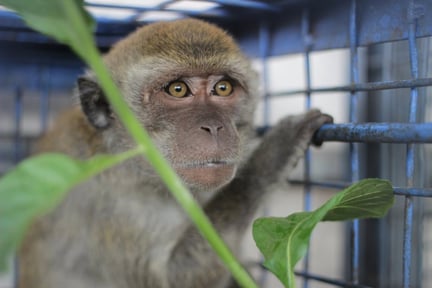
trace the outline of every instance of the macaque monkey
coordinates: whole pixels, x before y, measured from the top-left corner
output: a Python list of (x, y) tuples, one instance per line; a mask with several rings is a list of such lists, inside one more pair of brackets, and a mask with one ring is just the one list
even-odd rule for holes
[[(258, 95), (258, 80), (249, 62), (229, 35), (213, 25), (198, 20), (189, 19), (144, 26), (117, 44), (103, 58), (124, 98), (160, 150), (193, 194), (230, 248), (235, 252), (239, 250), (240, 241), (262, 199), (274, 184), (284, 179), (289, 171), (303, 155), (315, 132), (322, 124), (331, 122), (331, 117), (314, 110), (298, 116), (286, 117), (263, 137), (258, 145), (251, 145), (254, 137), (253, 114)], [(28, 232), (19, 253), (19, 288), (169, 288), (197, 288), (236, 287), (228, 271), (196, 229), (144, 157), (136, 157), (104, 172), (90, 180), (75, 187), (55, 210), (35, 221)], [(118, 153), (136, 146), (108, 103), (93, 73), (90, 71), (78, 79), (76, 92), (81, 104), (62, 116), (40, 142), (39, 152), (61, 152), (84, 160), (98, 153)]]

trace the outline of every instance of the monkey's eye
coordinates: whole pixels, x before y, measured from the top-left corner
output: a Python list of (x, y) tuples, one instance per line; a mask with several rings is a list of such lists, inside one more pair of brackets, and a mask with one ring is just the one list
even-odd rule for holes
[(233, 85), (227, 80), (222, 80), (218, 82), (217, 82), (215, 86), (214, 87), (214, 94), (218, 96), (222, 96), (225, 97), (231, 95), (231, 94), (233, 90)]
[(184, 82), (180, 81), (176, 81), (169, 83), (169, 85), (165, 88), (166, 92), (172, 96), (179, 98), (181, 98), (187, 96), (188, 92), (188, 88), (186, 84)]

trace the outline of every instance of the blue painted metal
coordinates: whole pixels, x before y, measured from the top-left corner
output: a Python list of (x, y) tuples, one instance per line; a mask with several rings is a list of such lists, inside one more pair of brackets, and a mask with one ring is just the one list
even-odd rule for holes
[[(406, 23), (406, 13), (409, 1), (403, 0), (362, 0), (357, 3), (358, 18), (360, 19), (357, 36), (357, 45), (362, 46), (384, 42), (403, 40), (408, 39), (408, 31)], [(314, 40), (313, 51), (349, 47), (349, 21), (350, 1), (340, 0), (338, 1), (325, 1), (315, 1), (308, 6), (311, 10), (311, 28)], [(301, 4), (300, 7), (284, 6), (281, 14), (271, 15), (273, 24), (272, 39), (270, 55), (281, 55), (291, 53), (303, 53), (303, 40), (301, 34)], [(247, 41), (243, 47), (249, 55), (257, 55), (256, 47), (257, 43), (252, 39), (247, 37), (251, 33), (241, 26), (233, 29), (241, 44), (246, 37)], [(432, 17), (423, 17), (421, 26), (417, 33), (418, 38), (432, 35)], [(432, 11), (432, 1), (426, 0), (417, 0), (423, 11)], [(309, 1), (303, 1), (304, 5)]]
[(329, 141), (351, 142), (386, 143), (432, 143), (432, 123), (366, 123), (358, 124), (349, 123), (345, 124), (326, 124), (321, 127), (314, 137), (316, 142)]
[[(413, 214), (414, 206), (412, 196), (407, 196), (405, 199), (404, 232), (403, 251), (403, 287), (407, 288), (411, 287), (411, 269), (413, 221)], [(416, 9), (414, 0), (410, 0), (407, 11), (409, 27), (409, 36), (408, 40), (409, 46), (409, 53), (411, 72), (411, 77), (414, 79), (418, 78), (418, 56), (416, 40), (417, 20), (418, 15), (416, 15), (415, 10)], [(407, 147), (406, 174), (408, 187), (412, 187), (414, 184), (415, 150), (414, 144), (408, 144)], [(410, 100), (409, 121), (411, 123), (415, 123), (417, 119), (418, 91), (418, 87), (412, 87)]]
[[(202, 18), (219, 23), (233, 34), (247, 54), (259, 57), (259, 41), (254, 32), (259, 30), (259, 22), (263, 19), (271, 19), (272, 36), (270, 45), (269, 56), (303, 52), (304, 42), (301, 33), (301, 17), (305, 4), (311, 9), (310, 22), (313, 40), (312, 51), (349, 47), (349, 21), (350, 1), (342, 0), (333, 0), (331, 6), (325, 1), (278, 1), (277, 5), (272, 5), (263, 1), (220, 1), (219, 2), (226, 14), (220, 17), (211, 16)], [(358, 28), (357, 38), (359, 46), (382, 42), (404, 40), (408, 38), (408, 32), (406, 20), (406, 13), (408, 6), (408, 0), (362, 0), (357, 3), (358, 16), (361, 21)], [(26, 43), (47, 43), (55, 45), (53, 41), (45, 37), (35, 37), (35, 32), (26, 28), (25, 24), (10, 13), (0, 13), (0, 41), (18, 41)], [(104, 22), (99, 24), (96, 33), (98, 46), (109, 47), (121, 37), (135, 29), (139, 23), (131, 22)], [(417, 37), (432, 36), (432, 17), (423, 17), (421, 26), (417, 32)], [(417, 4), (420, 8), (415, 11), (432, 11), (432, 1), (426, 0), (418, 0)], [(243, 7), (251, 7), (252, 11), (261, 13), (248, 14), (249, 9), (243, 9), (241, 14), (237, 12)], [(14, 24), (10, 22), (11, 18), (15, 18)], [(254, 22), (250, 21), (253, 16)]]
[[(310, 12), (307, 8), (303, 11), (302, 20), (302, 33), (304, 44), (304, 56), (305, 62), (304, 62), (306, 85), (306, 89), (309, 90), (311, 89), (311, 76), (310, 53), (310, 48), (312, 44), (310, 33), (309, 18)], [(305, 154), (304, 177), (305, 181), (309, 181), (311, 176), (311, 153), (309, 147)], [(304, 211), (311, 211), (311, 186), (306, 184), (304, 187)], [(309, 248), (304, 258), (303, 270), (304, 274), (309, 272), (310, 253), (310, 249)], [(305, 95), (306, 102), (305, 100), (306, 111), (311, 108), (311, 93), (307, 92)], [(303, 288), (309, 288), (309, 278), (305, 277), (303, 281)]]
[[(341, 190), (346, 188), (351, 185), (351, 183), (341, 182), (331, 182), (311, 181), (307, 182), (303, 180), (289, 180), (289, 183), (293, 185), (304, 185), (317, 186), (325, 188)], [(432, 197), (432, 188), (418, 188), (410, 187), (412, 188), (402, 187), (393, 187), (394, 193), (396, 195), (408, 196), (425, 197)]]
[(18, 163), (21, 159), (22, 155), (21, 146), (21, 130), (22, 108), (22, 91), (20, 87), (16, 87), (15, 90), (15, 97), (14, 102), (15, 100), (14, 106), (15, 110), (14, 117), (14, 145), (13, 149), (14, 153), (14, 159), (15, 163)]
[[(22, 91), (20, 87), (16, 87), (15, 90), (15, 107), (14, 105), (15, 111), (15, 121), (14, 154), (14, 162), (17, 163), (21, 160), (22, 155), (21, 148), (21, 130), (22, 108)], [(14, 257), (13, 262), (14, 267), (13, 276), (13, 287), (18, 287), (19, 270), (18, 259), (17, 257)]]
[[(14, 163), (18, 163), (24, 155), (22, 155), (21, 131), (22, 109), (22, 92), (21, 87), (17, 86), (15, 89), (15, 101), (14, 105), (15, 111), (15, 115), (14, 113), (15, 118), (14, 145)], [(18, 261), (17, 257), (14, 257), (13, 262), (14, 267), (13, 276), (13, 287), (18, 287), (19, 269)]]
[(303, 89), (286, 91), (282, 91), (275, 93), (271, 93), (270, 96), (275, 97), (304, 94), (309, 93), (337, 92), (366, 91), (372, 91), (393, 89), (419, 87), (432, 86), (432, 78), (422, 78), (420, 79), (397, 80), (393, 81), (372, 82), (366, 83), (353, 83), (349, 85), (336, 86), (320, 88)]
[[(350, 47), (350, 65), (351, 73), (350, 75), (351, 83), (359, 83), (357, 42), (357, 0), (351, 0), (349, 31)], [(359, 220), (352, 220), (351, 229), (351, 279), (352, 283), (357, 284), (359, 283)], [(356, 183), (359, 179), (359, 155), (358, 144), (350, 142), (351, 175), (351, 181)], [(350, 121), (355, 124), (358, 120), (357, 118), (358, 104), (358, 96), (356, 91), (350, 91)]]
[(313, 280), (317, 281), (321, 283), (325, 283), (333, 285), (337, 287), (352, 288), (371, 288), (371, 287), (363, 285), (356, 284), (350, 283), (344, 281), (340, 281), (326, 277), (321, 276), (309, 273), (301, 272), (296, 271), (295, 274), (304, 278), (304, 279)]
[(414, 188), (410, 187), (408, 188), (398, 187), (394, 187), (394, 193), (397, 195), (402, 195), (420, 197), (432, 197), (432, 189), (418, 188)]
[(299, 180), (293, 179), (288, 181), (290, 182), (289, 183), (293, 185), (304, 185), (317, 186), (325, 188), (334, 189), (344, 189), (350, 185), (350, 183), (344, 182), (331, 182), (313, 181), (309, 181), (307, 182), (303, 180)]
[(264, 1), (260, 1), (240, 0), (215, 0), (211, 2), (214, 2), (223, 5), (238, 7), (246, 8), (251, 9), (255, 9), (265, 11), (271, 11), (275, 12), (280, 10), (277, 6), (266, 3)]
[[(358, 63), (357, 40), (357, 4), (356, 0), (351, 0), (350, 21), (350, 66), (351, 72), (350, 77), (351, 83), (358, 83), (359, 81)], [(352, 181), (354, 182), (359, 180), (359, 161), (358, 146), (352, 142), (350, 145), (351, 160), (352, 166), (351, 165)], [(357, 123), (358, 121), (357, 117), (358, 103), (358, 96), (355, 90), (350, 91), (350, 123)]]
[[(47, 83), (45, 83), (44, 87), (41, 87), (40, 102), (40, 118), (41, 130), (44, 131), (47, 129), (48, 122), (49, 108), (49, 98), (50, 94), (48, 80)], [(47, 76), (50, 77), (50, 76), (51, 75)]]
[(413, 201), (411, 196), (406, 196), (405, 201), (404, 229), (403, 250), (403, 288), (409, 288), (411, 287), (410, 283), (411, 279), (411, 262), (412, 252), (411, 254), (412, 249), (411, 244), (412, 246), (412, 235), (413, 213)]
[[(268, 94), (269, 89), (268, 70), (268, 51), (269, 49), (268, 44), (270, 41), (269, 37), (270, 37), (268, 29), (268, 24), (265, 20), (260, 23), (259, 34), (259, 41), (260, 59), (262, 67), (262, 72), (261, 77), (263, 88), (263, 122), (266, 126), (270, 126), (270, 103)], [(259, 280), (260, 284), (266, 283), (268, 271), (264, 270)]]
[(268, 24), (265, 20), (260, 23), (259, 36), (259, 41), (260, 57), (262, 68), (262, 81), (264, 92), (264, 100), (263, 115), (263, 119), (264, 125), (269, 125), (270, 121), (270, 102), (269, 95), (268, 90), (269, 92), (268, 69), (268, 61), (267, 63), (270, 38)]

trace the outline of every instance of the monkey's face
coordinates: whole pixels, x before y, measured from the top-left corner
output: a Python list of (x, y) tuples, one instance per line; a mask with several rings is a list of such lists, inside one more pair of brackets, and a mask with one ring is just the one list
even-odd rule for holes
[[(106, 55), (105, 60), (125, 99), (163, 154), (187, 185), (194, 190), (214, 190), (229, 182), (233, 177), (242, 158), (243, 147), (252, 126), (253, 113), (255, 105), (256, 75), (251, 70), (249, 61), (242, 54), (231, 37), (217, 27), (198, 20), (181, 20), (183, 21), (152, 24), (140, 29), (119, 43)], [(90, 122), (103, 131), (108, 151), (116, 152), (133, 147), (133, 143), (112, 112), (100, 89), (91, 75), (81, 79), (78, 83), (82, 107)]]
[(210, 75), (206, 76), (193, 76), (181, 77), (163, 84), (160, 88), (143, 94), (143, 108), (147, 117), (151, 114), (151, 119), (146, 120), (150, 125), (144, 124), (147, 128), (173, 167), (186, 184), (193, 187), (215, 189), (229, 182), (234, 175), (239, 161), (240, 149), (240, 139), (237, 127), (240, 119), (240, 105), (245, 94), (243, 87), (235, 80), (225, 75)]

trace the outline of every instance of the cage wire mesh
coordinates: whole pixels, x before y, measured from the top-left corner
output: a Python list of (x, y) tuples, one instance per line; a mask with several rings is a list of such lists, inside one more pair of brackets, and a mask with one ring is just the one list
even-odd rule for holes
[[(271, 1), (210, 1), (214, 6), (202, 11), (185, 8), (178, 10), (169, 5), (184, 1), (165, 1), (149, 8), (120, 3), (114, 4), (101, 1), (86, 1), (87, 8), (129, 9), (135, 14), (119, 21), (95, 14), (98, 20), (96, 35), (98, 45), (105, 50), (118, 39), (146, 21), (144, 13), (159, 11), (174, 12), (183, 17), (196, 16), (218, 24), (233, 34), (247, 54), (253, 58), (257, 69), (261, 71), (263, 95), (256, 123), (261, 127), (271, 126), (281, 115), (317, 107), (335, 116), (335, 124), (327, 125), (318, 131), (316, 137), (325, 142), (323, 150), (309, 149), (302, 164), (290, 179), (291, 189), (298, 190), (301, 184), (301, 194), (283, 191), (275, 195), (286, 200), (280, 204), (285, 211), (289, 203), (297, 201), (293, 209), (311, 210), (327, 196), (364, 177), (380, 177), (392, 180), (397, 198), (396, 205), (385, 219), (356, 221), (314, 233), (310, 252), (297, 270), (299, 284), (303, 287), (430, 287), (432, 283), (432, 185), (431, 172), (432, 148), (431, 98), (432, 74), (431, 64), (432, 4), (429, 0), (344, 1), (340, 0), (312, 1), (287, 0)], [(28, 155), (32, 143), (45, 129), (56, 114), (71, 103), (70, 95), (74, 85), (73, 81), (82, 70), (82, 64), (65, 48), (30, 30), (12, 12), (0, 10), (0, 92), (0, 174)], [(255, 273), (264, 287), (277, 287), (267, 274), (260, 270)], [(325, 271), (329, 262), (337, 262), (334, 274)], [(11, 287), (11, 279), (0, 282), (0, 287)], [(329, 251), (327, 244), (338, 251)], [(265, 213), (273, 213), (268, 207)], [(327, 238), (330, 230), (333, 237)]]

